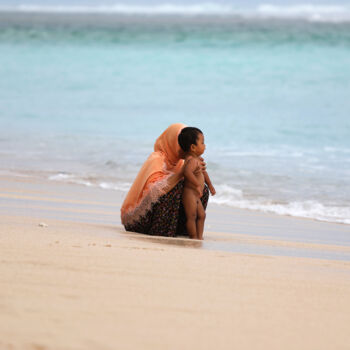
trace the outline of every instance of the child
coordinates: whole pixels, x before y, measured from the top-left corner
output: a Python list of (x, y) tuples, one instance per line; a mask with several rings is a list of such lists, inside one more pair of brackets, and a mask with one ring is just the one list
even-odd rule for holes
[(187, 220), (186, 223), (186, 228), (191, 239), (203, 239), (203, 235), (205, 216), (205, 211), (200, 199), (202, 196), (205, 182), (208, 186), (211, 194), (215, 195), (216, 192), (206, 171), (202, 171), (198, 172), (198, 168), (201, 168), (201, 160), (199, 157), (205, 152), (204, 135), (200, 129), (193, 127), (185, 127), (180, 133), (178, 137), (178, 142), (181, 148), (185, 153), (184, 177), (185, 177), (183, 194), (182, 198)]

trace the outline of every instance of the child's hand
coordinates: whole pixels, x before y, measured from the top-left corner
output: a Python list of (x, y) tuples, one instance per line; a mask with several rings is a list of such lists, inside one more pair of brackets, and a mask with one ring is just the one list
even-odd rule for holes
[(209, 190), (212, 196), (214, 196), (216, 193), (216, 191), (214, 187), (212, 185), (211, 187), (210, 185)]
[(196, 191), (200, 198), (202, 197), (203, 193), (201, 186), (196, 186)]

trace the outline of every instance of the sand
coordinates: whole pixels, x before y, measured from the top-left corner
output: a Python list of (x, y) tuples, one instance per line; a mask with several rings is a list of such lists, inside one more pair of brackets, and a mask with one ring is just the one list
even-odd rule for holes
[[(325, 251), (349, 254), (349, 247), (328, 243), (293, 241), (266, 235), (257, 228), (264, 217), (266, 226), (276, 227), (286, 222), (272, 216), (251, 212), (246, 214), (250, 219), (246, 225), (249, 230), (256, 224), (256, 235), (244, 234), (244, 220), (241, 216), (242, 231), (238, 232), (214, 232), (213, 226), (220, 215), (208, 211), (208, 216), (212, 215), (210, 230), (206, 230), (204, 242), (153, 237), (125, 232), (119, 222), (120, 196), (113, 192), (28, 178), (2, 177), (0, 184), (0, 349), (95, 349), (318, 349), (350, 349), (350, 263), (348, 259), (341, 260), (285, 256), (281, 247), (320, 252)], [(275, 247), (280, 254), (250, 253), (221, 249), (226, 243), (232, 246), (250, 246), (250, 252), (259, 247)], [(310, 227), (311, 221), (287, 218), (298, 227)], [(345, 234), (349, 228), (340, 224), (336, 229)]]

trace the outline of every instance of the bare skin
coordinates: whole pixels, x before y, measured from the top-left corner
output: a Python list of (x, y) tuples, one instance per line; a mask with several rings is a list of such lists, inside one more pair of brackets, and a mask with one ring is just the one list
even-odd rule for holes
[(204, 185), (204, 176), (201, 171), (197, 176), (193, 173), (198, 166), (198, 159), (190, 156), (186, 160), (185, 177), (185, 181), (183, 193), (182, 198), (187, 220), (186, 223), (186, 229), (189, 234), (190, 238), (195, 239), (202, 239), (203, 235), (204, 224), (205, 218), (205, 211), (202, 204), (200, 200), (202, 193)]
[(210, 191), (213, 196), (216, 193), (214, 188), (206, 171), (201, 169), (203, 160), (200, 156), (205, 151), (204, 137), (201, 133), (198, 137), (196, 145), (191, 145), (190, 151), (186, 153), (185, 158), (184, 174), (185, 180), (182, 198), (187, 220), (186, 223), (186, 228), (190, 238), (202, 240), (203, 238), (204, 225), (206, 214), (200, 199), (203, 195), (204, 183), (207, 183)]

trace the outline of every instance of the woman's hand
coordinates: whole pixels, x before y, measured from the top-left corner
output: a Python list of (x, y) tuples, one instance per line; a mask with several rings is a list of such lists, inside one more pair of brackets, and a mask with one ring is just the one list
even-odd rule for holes
[(200, 170), (205, 171), (206, 171), (206, 164), (203, 158), (201, 157), (199, 157), (200, 161), (201, 161), (201, 165), (202, 169)]
[(201, 157), (199, 157), (200, 161), (200, 166), (199, 166), (195, 169), (194, 173), (196, 176), (200, 175), (200, 173), (206, 170), (206, 164), (203, 158)]

